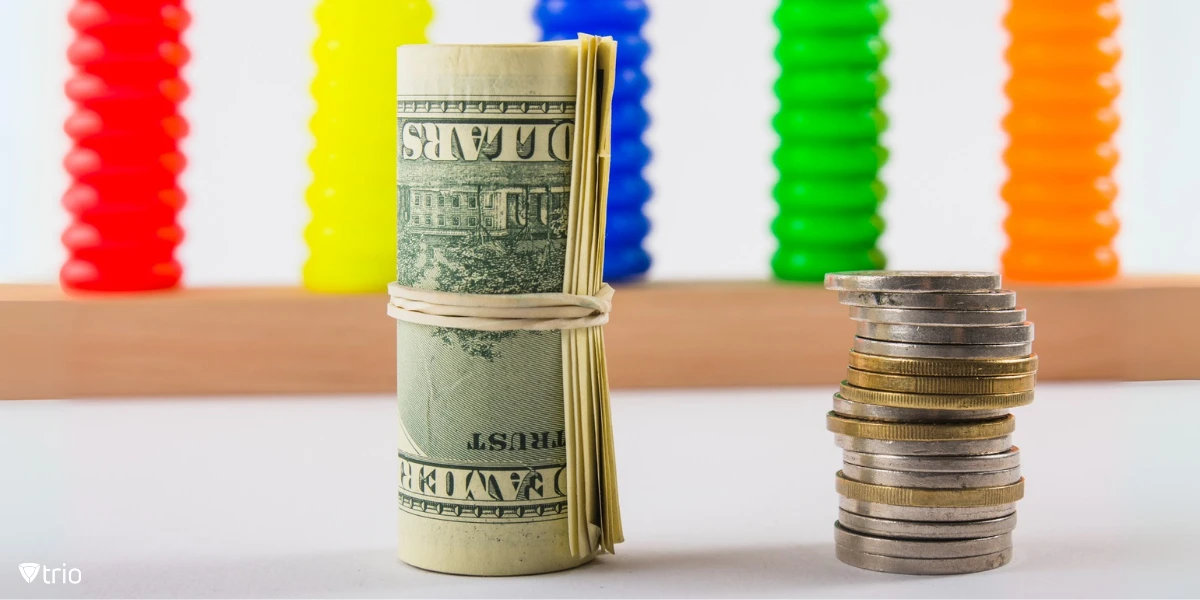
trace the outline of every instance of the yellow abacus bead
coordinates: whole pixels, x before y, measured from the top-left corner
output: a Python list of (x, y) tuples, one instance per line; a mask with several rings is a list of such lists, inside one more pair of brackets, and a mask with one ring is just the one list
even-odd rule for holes
[(318, 107), (308, 125), (317, 142), (307, 160), (314, 177), (305, 197), (313, 217), (303, 233), (310, 252), (303, 271), (304, 286), (311, 290), (329, 292), (382, 292), (395, 277), (395, 242), (396, 220), (395, 193), (395, 47), (405, 44), (426, 42), (425, 29), (432, 18), (432, 8), (426, 0), (322, 0), (314, 12), (320, 33), (311, 50), (318, 69), (310, 89)]

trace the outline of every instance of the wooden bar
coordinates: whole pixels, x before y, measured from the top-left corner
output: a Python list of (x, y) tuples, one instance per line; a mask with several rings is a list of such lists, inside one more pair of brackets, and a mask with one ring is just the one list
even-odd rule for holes
[[(69, 297), (52, 287), (0, 286), (0, 399), (74, 398), (178, 395), (387, 393), (395, 388), (394, 326), (385, 313), (386, 295), (321, 295), (294, 288), (200, 289), (137, 295)], [(634, 388), (835, 385), (843, 376), (854, 327), (835, 295), (816, 286), (760, 282), (649, 283), (618, 288), (612, 320), (606, 327), (611, 381), (616, 388)], [(1112, 283), (1068, 286), (1019, 286), (1018, 298), (1036, 324), (1035, 351), (1041, 356), (1040, 380), (1129, 380), (1200, 379), (1200, 320), (1188, 317), (1200, 309), (1200, 277), (1128, 277)]]

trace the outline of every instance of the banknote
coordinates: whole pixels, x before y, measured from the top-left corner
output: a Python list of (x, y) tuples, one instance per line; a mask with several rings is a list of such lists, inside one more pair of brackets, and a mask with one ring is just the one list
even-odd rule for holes
[[(400, 286), (460, 294), (594, 293), (601, 285), (603, 221), (608, 134), (607, 114), (615, 50), (611, 40), (582, 36), (578, 42), (507, 45), (408, 45), (397, 49), (397, 281)], [(399, 558), (429, 570), (476, 575), (517, 575), (567, 569), (591, 560), (599, 549), (620, 541), (601, 330), (595, 327), (565, 331), (485, 331), (399, 321), (397, 325), (397, 376), (399, 419)]]

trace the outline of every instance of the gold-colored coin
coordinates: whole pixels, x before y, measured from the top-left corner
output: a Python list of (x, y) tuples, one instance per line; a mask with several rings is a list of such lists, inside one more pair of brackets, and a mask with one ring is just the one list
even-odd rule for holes
[(998, 419), (974, 421), (960, 421), (933, 423), (915, 423), (871, 421), (848, 418), (831, 411), (827, 415), (827, 429), (833, 433), (861, 438), (894, 441), (949, 441), (993, 439), (1011, 434), (1015, 429), (1015, 419), (1011, 414)]
[(1012, 393), (1033, 390), (1036, 383), (1036, 374), (1032, 373), (1013, 375), (978, 377), (954, 377), (946, 376), (938, 377), (883, 374), (848, 368), (846, 381), (850, 384), (862, 388), (886, 391), (927, 394), (987, 394)]
[(1034, 391), (1030, 390), (1000, 394), (926, 394), (884, 391), (861, 388), (842, 381), (840, 395), (845, 399), (860, 403), (902, 408), (953, 410), (979, 410), (1013, 408), (1030, 404), (1034, 398)]
[(1012, 375), (1017, 375), (1036, 372), (1038, 367), (1038, 358), (1036, 354), (1021, 358), (983, 359), (946, 359), (891, 357), (850, 351), (849, 366), (857, 370), (879, 373), (902, 375), (940, 377), (978, 377)]
[(853, 500), (899, 506), (956, 508), (1000, 505), (1015, 502), (1023, 498), (1025, 481), (1023, 477), (1015, 483), (1001, 486), (977, 488), (949, 488), (943, 489), (921, 488), (904, 488), (864, 483), (847, 478), (842, 472), (838, 470), (836, 481), (836, 489), (839, 494)]

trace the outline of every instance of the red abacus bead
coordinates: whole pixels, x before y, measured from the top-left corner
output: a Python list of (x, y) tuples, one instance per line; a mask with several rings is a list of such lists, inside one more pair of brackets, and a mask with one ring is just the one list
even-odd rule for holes
[(188, 132), (187, 121), (179, 114), (179, 105), (190, 93), (179, 72), (191, 56), (179, 37), (191, 20), (180, 0), (77, 0), (68, 15), (68, 22), (78, 33), (67, 50), (67, 59), (75, 70), (64, 91), (76, 108), (63, 125), (74, 144), (62, 163), (73, 181), (61, 202), (73, 219), (61, 238), (69, 256), (59, 275), (67, 290), (112, 291), (137, 291), (170, 288), (178, 285), (183, 272), (173, 253), (184, 237), (176, 218), (186, 200), (176, 181), (187, 162), (177, 145)]

